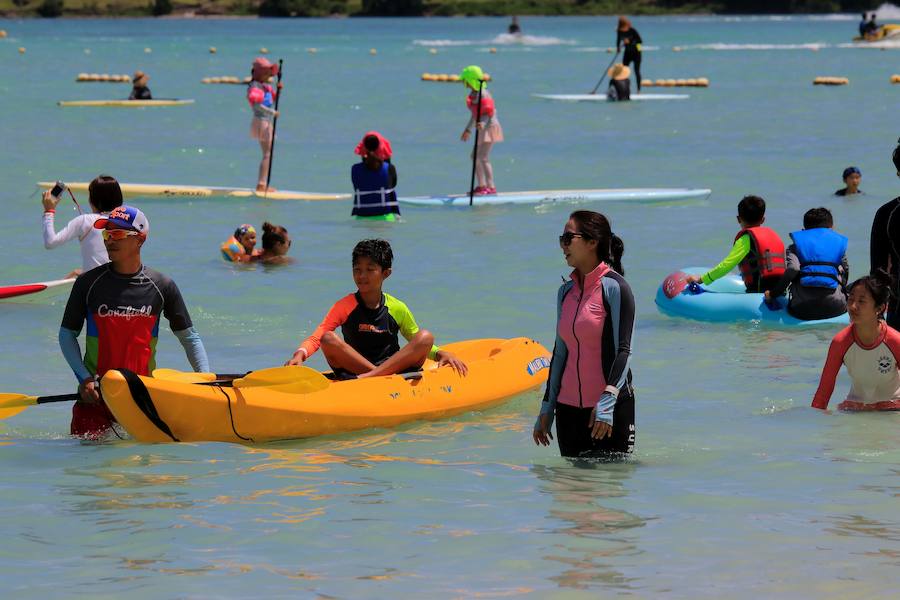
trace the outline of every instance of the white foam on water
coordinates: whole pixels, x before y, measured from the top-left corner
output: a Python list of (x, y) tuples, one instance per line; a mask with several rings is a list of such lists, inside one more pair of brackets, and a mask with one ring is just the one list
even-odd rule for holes
[(429, 40), (421, 39), (413, 40), (414, 45), (429, 47), (457, 47), (479, 45), (511, 45), (534, 46), (569, 45), (575, 45), (577, 41), (553, 37), (525, 35), (501, 34), (491, 39), (481, 40), (451, 40), (445, 39)]
[(831, 47), (828, 43), (817, 42), (812, 43), (790, 44), (752, 44), (730, 43), (715, 43), (690, 45), (680, 46), (685, 50), (711, 50), (715, 51), (764, 50), (816, 50)]

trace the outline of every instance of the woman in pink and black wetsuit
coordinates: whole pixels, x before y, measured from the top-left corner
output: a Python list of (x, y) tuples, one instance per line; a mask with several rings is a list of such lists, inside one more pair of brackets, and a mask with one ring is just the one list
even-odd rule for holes
[(851, 378), (851, 389), (845, 400), (838, 405), (838, 410), (859, 411), (882, 410), (900, 410), (900, 332), (888, 326), (883, 317), (890, 297), (891, 279), (885, 271), (877, 270), (874, 274), (857, 280), (849, 286), (848, 309), (851, 325), (837, 334), (831, 342), (817, 391), (812, 402), (814, 408), (827, 409), (841, 365), (845, 365)]
[(630, 363), (635, 307), (633, 295), (623, 276), (621, 257), (624, 251), (622, 240), (613, 234), (608, 220), (604, 215), (591, 211), (577, 211), (572, 213), (559, 240), (567, 263), (574, 268), (570, 279), (559, 288), (557, 332), (546, 390), (533, 434), (535, 443), (549, 446), (554, 416), (561, 455), (569, 457), (606, 457), (614, 453), (632, 453), (635, 439), (634, 400)]

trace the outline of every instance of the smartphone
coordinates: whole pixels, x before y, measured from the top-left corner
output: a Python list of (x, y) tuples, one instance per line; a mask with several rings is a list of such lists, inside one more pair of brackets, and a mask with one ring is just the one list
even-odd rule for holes
[(50, 193), (54, 198), (60, 199), (62, 194), (67, 188), (66, 184), (61, 181), (56, 181), (56, 182)]

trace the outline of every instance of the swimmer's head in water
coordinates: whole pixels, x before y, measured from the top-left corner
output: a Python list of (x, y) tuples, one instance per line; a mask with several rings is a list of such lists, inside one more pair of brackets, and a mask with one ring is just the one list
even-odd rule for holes
[(854, 174), (861, 176), (861, 172), (859, 168), (854, 166), (850, 166), (843, 170), (842, 178), (845, 182), (849, 177)]
[(279, 251), (280, 254), (286, 254), (291, 245), (291, 241), (286, 228), (282, 226), (272, 224), (268, 222), (264, 222), (262, 226), (263, 231), (262, 240), (262, 249), (269, 251)]
[(354, 248), (352, 254), (352, 264), (356, 265), (359, 260), (363, 258), (368, 258), (378, 265), (383, 269), (388, 269), (392, 268), (393, 255), (391, 246), (388, 241), (381, 239), (367, 239), (359, 242)]

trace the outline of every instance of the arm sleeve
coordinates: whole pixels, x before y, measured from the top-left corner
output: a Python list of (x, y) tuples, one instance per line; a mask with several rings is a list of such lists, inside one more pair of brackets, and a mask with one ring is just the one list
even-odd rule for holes
[(842, 288), (846, 290), (848, 284), (850, 271), (848, 258), (847, 258), (846, 254), (842, 257), (841, 266), (841, 272), (839, 276), (841, 283)]
[(79, 239), (84, 229), (84, 218), (80, 216), (73, 219), (57, 234), (54, 230), (54, 213), (49, 213), (45, 212), (43, 216), (43, 234), (44, 248), (51, 249), (61, 245), (73, 239)]
[(200, 336), (192, 327), (186, 328), (188, 329), (172, 331), (182, 345), (191, 366), (195, 372), (209, 372), (210, 370), (208, 358)]
[(825, 364), (821, 375), (819, 384), (814, 396), (811, 406), (815, 408), (827, 409), (844, 356), (852, 343), (852, 336), (850, 326), (837, 335), (830, 344)]
[(633, 42), (636, 44), (642, 44), (642, 39), (638, 31), (637, 30), (632, 28), (631, 32), (633, 35)]
[(475, 124), (475, 116), (470, 113), (470, 117), (465, 128), (467, 131), (471, 131)]
[(80, 383), (92, 376), (83, 361), (79, 344), (77, 339), (79, 332), (64, 327), (60, 327), (58, 337), (59, 345), (64, 358), (74, 373)]
[(880, 268), (888, 271), (889, 267), (890, 246), (890, 242), (887, 236), (886, 215), (892, 207), (890, 204), (880, 207), (874, 216), (870, 237), (870, 272), (874, 272)]
[[(615, 354), (606, 377), (607, 386), (598, 401), (596, 409), (596, 420), (612, 425), (615, 405), (620, 392), (627, 382), (632, 351), (631, 341), (633, 336), (635, 317), (635, 307), (633, 295), (627, 282), (620, 276), (611, 275), (604, 278), (603, 283), (604, 302), (608, 307), (614, 343)], [(606, 327), (603, 335), (607, 334)]]
[[(397, 312), (393, 315), (399, 326), (401, 335), (408, 341), (420, 330), (414, 317), (408, 308), (405, 303), (397, 301), (393, 308)], [(440, 349), (437, 345), (433, 345), (428, 354), (428, 358), (432, 360), (436, 360), (436, 354)]]
[(782, 276), (775, 286), (771, 289), (771, 294), (773, 298), (784, 295), (788, 287), (796, 278), (799, 274), (800, 270), (800, 263), (796, 251), (795, 245), (791, 244), (786, 251), (786, 261), (785, 270)]
[(736, 240), (729, 254), (714, 268), (705, 274), (702, 279), (704, 284), (710, 284), (714, 281), (726, 275), (733, 269), (746, 257), (750, 250), (750, 239), (749, 234), (745, 234)]
[(192, 322), (180, 291), (174, 281), (168, 279), (162, 287), (164, 298), (164, 302), (163, 313), (169, 323), (172, 332), (186, 330), (192, 328)]
[(74, 283), (65, 307), (61, 324), (61, 327), (74, 331), (77, 337), (83, 326), (87, 316), (86, 299), (88, 283), (84, 275), (78, 277)]
[(618, 53), (621, 49), (623, 34), (623, 32), (617, 30), (616, 43), (616, 49)]
[(357, 302), (354, 294), (349, 294), (334, 304), (315, 331), (301, 343), (300, 348), (305, 350), (307, 359), (321, 347), (321, 339), (325, 333), (334, 331), (344, 323), (350, 314), (357, 306)]
[(389, 163), (389, 170), (390, 188), (396, 188), (398, 179), (396, 169), (393, 164)]

